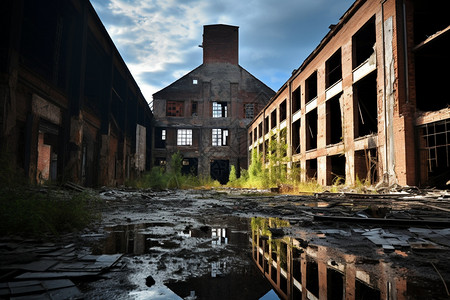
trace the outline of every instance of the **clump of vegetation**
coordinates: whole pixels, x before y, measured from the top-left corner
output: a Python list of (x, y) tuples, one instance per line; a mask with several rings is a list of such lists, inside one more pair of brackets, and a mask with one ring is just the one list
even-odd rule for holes
[(255, 149), (251, 150), (251, 161), (248, 170), (241, 170), (241, 177), (235, 178), (235, 171), (234, 166), (230, 172), (230, 180), (227, 185), (231, 187), (242, 188), (255, 188), (264, 189), (286, 185), (292, 186), (292, 192), (313, 193), (323, 191), (323, 188), (318, 184), (316, 180), (309, 180), (305, 182), (300, 182), (300, 174), (301, 170), (298, 168), (294, 168), (288, 172), (287, 167), (287, 153), (286, 132), (284, 128), (279, 134), (279, 140), (277, 140), (278, 133), (272, 135), (267, 145), (266, 154), (266, 161), (264, 164), (262, 154)]
[(92, 194), (87, 192), (81, 193), (70, 193), (55, 186), (43, 188), (39, 188), (31, 185), (27, 182), (26, 177), (15, 166), (9, 155), (4, 152), (0, 153), (0, 161), (2, 165), (2, 169), (0, 172), (0, 179), (2, 183), (0, 190), (0, 235), (14, 234), (24, 236), (41, 236), (45, 234), (51, 234), (58, 235), (64, 233), (83, 229), (99, 217), (98, 211), (99, 199)]
[(183, 158), (181, 154), (178, 152), (172, 155), (167, 168), (163, 167), (153, 167), (150, 172), (144, 174), (137, 180), (127, 183), (127, 185), (139, 188), (164, 189), (187, 188), (200, 188), (198, 187), (206, 188), (221, 187), (220, 183), (208, 177), (202, 176), (195, 176), (192, 174), (187, 175), (182, 173), (182, 166)]
[(69, 193), (60, 189), (55, 189), (40, 190), (30, 187), (24, 188), (1, 188), (0, 193), (0, 234), (16, 234), (26, 236), (38, 236), (49, 233), (56, 235), (83, 229), (99, 217), (96, 209), (100, 202), (95, 196), (87, 192), (81, 193)]

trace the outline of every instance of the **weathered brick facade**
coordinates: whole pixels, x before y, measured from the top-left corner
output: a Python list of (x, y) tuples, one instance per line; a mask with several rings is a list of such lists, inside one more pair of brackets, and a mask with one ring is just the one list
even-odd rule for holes
[[(129, 71), (89, 1), (83, 0), (55, 1), (7, 0), (0, 3), (1, 24), (0, 29), (0, 140), (2, 154), (12, 158), (10, 162), (15, 168), (23, 170), (31, 182), (60, 181), (72, 181), (78, 184), (91, 186), (104, 185), (117, 185), (151, 167), (149, 161), (139, 166), (136, 162), (137, 156), (150, 157), (151, 128), (152, 112)], [(147, 127), (147, 138), (137, 137), (137, 126)]]
[(252, 75), (238, 64), (238, 27), (225, 25), (209, 25), (204, 27), (203, 44), (203, 64), (167, 87), (153, 95), (153, 110), (155, 118), (155, 138), (153, 154), (155, 164), (159, 165), (167, 163), (173, 154), (179, 151), (184, 156), (183, 169), (184, 173), (191, 173), (197, 175), (210, 176), (222, 182), (227, 182), (230, 166), (234, 165), (237, 170), (247, 167), (247, 141), (246, 126), (251, 120), (267, 103), (274, 94), (272, 90)]
[[(447, 50), (450, 43), (450, 25), (445, 13), (445, 0), (428, 5), (416, 0), (389, 0), (385, 1), (369, 0), (357, 0), (330, 31), (321, 42), (248, 127), (249, 144), (247, 149), (259, 151), (264, 157), (267, 150), (265, 140), (269, 139), (271, 134), (286, 134), (288, 143), (288, 169), (300, 168), (300, 180), (315, 178), (321, 185), (331, 185), (338, 179), (345, 179), (347, 183), (354, 184), (357, 178), (375, 183), (410, 185), (424, 185), (431, 182), (440, 185), (450, 179), (447, 171), (450, 166), (449, 153), (448, 127), (450, 114), (448, 93), (443, 88), (449, 80), (448, 70), (450, 58)], [(286, 105), (286, 117), (280, 118), (281, 105)], [(267, 123), (274, 126), (260, 126)]]

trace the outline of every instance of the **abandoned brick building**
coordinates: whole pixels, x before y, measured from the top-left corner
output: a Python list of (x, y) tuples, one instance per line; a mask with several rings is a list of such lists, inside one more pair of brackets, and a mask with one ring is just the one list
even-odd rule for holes
[(288, 145), (286, 169), (299, 171), (299, 179), (303, 181), (314, 177), (321, 185), (331, 185), (339, 178), (352, 185), (357, 179), (386, 184), (444, 186), (450, 178), (450, 121), (449, 94), (446, 89), (449, 82), (450, 54), (450, 20), (448, 16), (448, 1), (394, 0), (356, 0), (335, 26), (330, 26), (330, 30), (316, 48), (278, 91), (267, 106), (257, 115), (248, 128), (249, 151), (258, 151), (267, 162), (268, 141), (272, 138), (286, 141)]
[(122, 184), (126, 179), (150, 168), (150, 162), (145, 158), (151, 156), (151, 131), (152, 113), (145, 99), (93, 8), (88, 0), (47, 0), (43, 1), (27, 0), (7, 0), (0, 3), (0, 115), (2, 155), (7, 155), (14, 166), (22, 170), (31, 182), (43, 182), (49, 180), (69, 181), (88, 186)]
[(154, 147), (153, 152), (155, 165), (163, 165), (168, 162), (173, 154), (179, 151), (183, 156), (183, 173), (200, 174), (219, 180), (222, 184), (227, 182), (230, 168), (233, 164), (237, 170), (247, 167), (247, 134), (246, 127), (253, 118), (268, 102), (275, 93), (268, 87), (239, 65), (238, 60), (238, 27), (226, 25), (208, 25), (204, 27), (203, 42), (203, 64), (170, 85), (153, 95), (153, 110), (155, 121)]

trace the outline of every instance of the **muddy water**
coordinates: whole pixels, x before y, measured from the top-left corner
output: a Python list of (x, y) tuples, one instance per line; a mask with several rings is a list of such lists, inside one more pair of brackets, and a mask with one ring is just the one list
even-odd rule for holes
[[(199, 223), (189, 219), (176, 224), (163, 222), (159, 222), (114, 226), (105, 228), (109, 236), (97, 250), (105, 254), (122, 253), (126, 254), (123, 259), (126, 264), (122, 272), (128, 274), (123, 278), (117, 280), (128, 288), (129, 292), (119, 289), (101, 287), (101, 283), (93, 283), (105, 293), (114, 297), (136, 299), (258, 299), (271, 291), (272, 287), (264, 278), (252, 261), (250, 245), (251, 241), (250, 222), (249, 218), (228, 217), (224, 218), (203, 218)], [(96, 297), (97, 292), (95, 288), (86, 295)], [(273, 299), (279, 299), (272, 290)]]
[[(103, 274), (102, 278), (84, 285), (83, 290), (86, 299), (431, 299), (448, 299), (446, 288), (440, 275), (448, 279), (450, 261), (447, 247), (437, 247), (431, 250), (417, 248), (417, 243), (423, 243), (413, 232), (425, 234), (424, 229), (378, 228), (370, 225), (323, 223), (310, 222), (310, 216), (302, 211), (319, 208), (327, 204), (310, 199), (275, 198), (226, 196), (216, 193), (179, 192), (152, 195), (150, 201), (145, 197), (116, 197), (114, 208), (105, 218), (103, 231), (106, 237), (91, 247), (94, 254), (124, 253), (120, 267)], [(390, 249), (375, 244), (378, 238), (395, 246)], [(263, 215), (276, 215), (280, 218), (258, 217)], [(448, 232), (440, 231), (440, 238), (448, 236)]]

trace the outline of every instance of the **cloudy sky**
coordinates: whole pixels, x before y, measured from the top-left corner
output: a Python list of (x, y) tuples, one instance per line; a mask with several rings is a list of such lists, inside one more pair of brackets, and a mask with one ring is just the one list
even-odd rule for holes
[(152, 94), (160, 90), (202, 64), (202, 49), (198, 47), (202, 42), (203, 25), (220, 24), (239, 26), (239, 62), (241, 66), (276, 91), (287, 81), (293, 69), (298, 68), (329, 30), (328, 25), (337, 23), (339, 19), (355, 0), (90, 0), (148, 102), (152, 101)]

